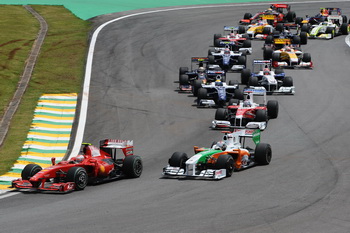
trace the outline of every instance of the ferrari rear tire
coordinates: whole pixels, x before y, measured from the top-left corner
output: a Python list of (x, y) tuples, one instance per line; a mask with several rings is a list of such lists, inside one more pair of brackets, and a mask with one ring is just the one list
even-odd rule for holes
[(231, 177), (234, 169), (234, 162), (233, 157), (227, 154), (223, 154), (219, 156), (215, 165), (215, 168), (218, 169), (226, 169), (226, 177)]
[(228, 114), (227, 109), (223, 108), (218, 108), (216, 111), (215, 116), (215, 120), (227, 120), (228, 118)]
[(185, 167), (185, 163), (188, 159), (188, 157), (186, 153), (180, 152), (174, 152), (169, 160), (169, 165), (173, 167), (178, 167), (183, 168)]
[(83, 190), (87, 186), (88, 180), (88, 176), (86, 170), (82, 167), (71, 167), (68, 171), (66, 177), (66, 181), (69, 182), (74, 182), (75, 184), (75, 190), (80, 191), (78, 190)]
[(123, 162), (123, 171), (128, 177), (133, 178), (137, 178), (141, 176), (143, 169), (143, 164), (140, 156), (139, 156), (136, 155), (126, 156)]
[(267, 103), (267, 112), (270, 119), (274, 119), (278, 117), (279, 108), (278, 101), (276, 100), (269, 100)]
[(260, 165), (268, 165), (271, 161), (272, 156), (272, 152), (270, 144), (264, 143), (260, 143), (256, 145), (255, 153), (254, 156), (254, 160)]
[(27, 164), (24, 168), (21, 173), (21, 176), (22, 180), (28, 180), (32, 177), (37, 173), (42, 170), (42, 167), (36, 164)]

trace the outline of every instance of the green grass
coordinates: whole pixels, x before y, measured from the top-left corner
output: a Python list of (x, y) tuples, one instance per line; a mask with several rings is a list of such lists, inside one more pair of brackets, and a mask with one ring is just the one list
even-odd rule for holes
[[(89, 22), (79, 19), (62, 6), (42, 6), (36, 5), (31, 7), (45, 19), (49, 26), (48, 32), (43, 45), (28, 88), (16, 113), (13, 119), (6, 139), (3, 145), (0, 149), (0, 174), (7, 172), (19, 156), (31, 124), (35, 107), (40, 96), (45, 93), (53, 94), (60, 93), (79, 93), (84, 73), (84, 68), (88, 43), (88, 33), (91, 28)], [(18, 80), (24, 69), (24, 63), (27, 58), (34, 40), (39, 30), (39, 22), (28, 12), (21, 6), (0, 6), (1, 19), (0, 62), (0, 75), (1, 79), (0, 96), (5, 104), (9, 102), (15, 90)], [(1, 46), (1, 44), (6, 44), (6, 41), (15, 41), (10, 46)], [(16, 51), (14, 56), (11, 60), (10, 51)], [(3, 107), (0, 113), (3, 114)]]

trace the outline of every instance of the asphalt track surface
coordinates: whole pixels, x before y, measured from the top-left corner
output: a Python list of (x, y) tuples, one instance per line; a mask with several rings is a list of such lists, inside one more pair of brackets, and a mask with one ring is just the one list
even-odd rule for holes
[[(0, 200), (1, 210), (0, 226), (2, 232), (201, 232), (348, 232), (350, 228), (349, 197), (350, 190), (349, 131), (348, 117), (350, 110), (350, 82), (348, 76), (350, 49), (344, 42), (345, 36), (338, 37), (330, 41), (310, 41), (302, 50), (311, 53), (315, 66), (313, 70), (286, 70), (287, 74), (293, 77), (296, 88), (296, 96), (270, 96), (280, 102), (280, 113), (278, 118), (270, 121), (267, 129), (262, 136), (262, 141), (271, 143), (273, 153), (271, 165), (257, 167), (234, 173), (232, 177), (219, 181), (201, 181), (195, 180), (161, 179), (161, 171), (174, 151), (182, 151), (192, 154), (193, 145), (208, 146), (215, 140), (221, 139), (221, 132), (208, 129), (216, 109), (198, 109), (193, 106), (195, 99), (190, 94), (177, 94), (178, 67), (189, 65), (191, 56), (206, 56), (208, 47), (212, 44), (213, 34), (222, 32), (223, 25), (235, 25), (245, 12), (255, 12), (266, 7), (257, 5), (249, 7), (232, 7), (196, 9), (166, 12), (133, 17), (108, 26), (101, 31), (95, 52), (92, 75), (89, 107), (84, 141), (96, 144), (102, 138), (134, 139), (135, 153), (142, 156), (145, 170), (139, 179), (127, 179), (95, 186), (89, 186), (83, 191), (62, 195), (32, 194), (20, 194)], [(346, 2), (334, 4), (293, 4), (293, 9), (298, 15), (315, 14), (321, 6), (341, 7), (346, 15), (350, 16), (350, 5)], [(253, 41), (253, 54), (248, 58), (262, 58), (261, 41)], [(229, 74), (229, 79), (239, 79), (239, 74)]]

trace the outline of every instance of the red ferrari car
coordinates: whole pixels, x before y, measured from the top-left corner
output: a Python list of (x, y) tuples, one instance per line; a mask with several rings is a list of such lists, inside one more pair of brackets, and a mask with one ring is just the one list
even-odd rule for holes
[[(25, 166), (21, 174), (22, 178), (12, 181), (12, 187), (22, 191), (46, 191), (66, 193), (75, 190), (82, 190), (86, 187), (88, 183), (93, 184), (117, 179), (125, 176), (132, 178), (140, 177), (143, 167), (141, 158), (133, 154), (133, 140), (121, 140), (105, 139), (100, 142), (100, 149), (88, 143), (84, 143), (82, 151), (78, 156), (74, 157), (67, 161), (62, 161), (56, 164), (54, 158), (52, 158), (52, 166), (42, 169), (38, 164), (29, 164)], [(123, 155), (118, 155), (118, 149), (122, 149)]]
[[(294, 23), (295, 21), (295, 24), (301, 23), (302, 18), (297, 18), (295, 12), (291, 11), (290, 9), (290, 5), (286, 4), (271, 4), (269, 9), (261, 12), (259, 12), (254, 15), (250, 13), (246, 13), (244, 14), (244, 18), (240, 20), (240, 24), (250, 24), (255, 23), (260, 20), (261, 20), (263, 16), (267, 15), (271, 15), (275, 16), (276, 20), (272, 22), (273, 26), (277, 26), (274, 24), (281, 23)], [(288, 25), (293, 27), (293, 24)]]

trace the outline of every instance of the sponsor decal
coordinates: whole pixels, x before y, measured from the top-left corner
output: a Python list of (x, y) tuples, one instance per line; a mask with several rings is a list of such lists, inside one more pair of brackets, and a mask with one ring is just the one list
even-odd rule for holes
[(254, 131), (252, 135), (252, 139), (255, 144), (261, 143), (260, 142), (260, 129), (258, 129)]

